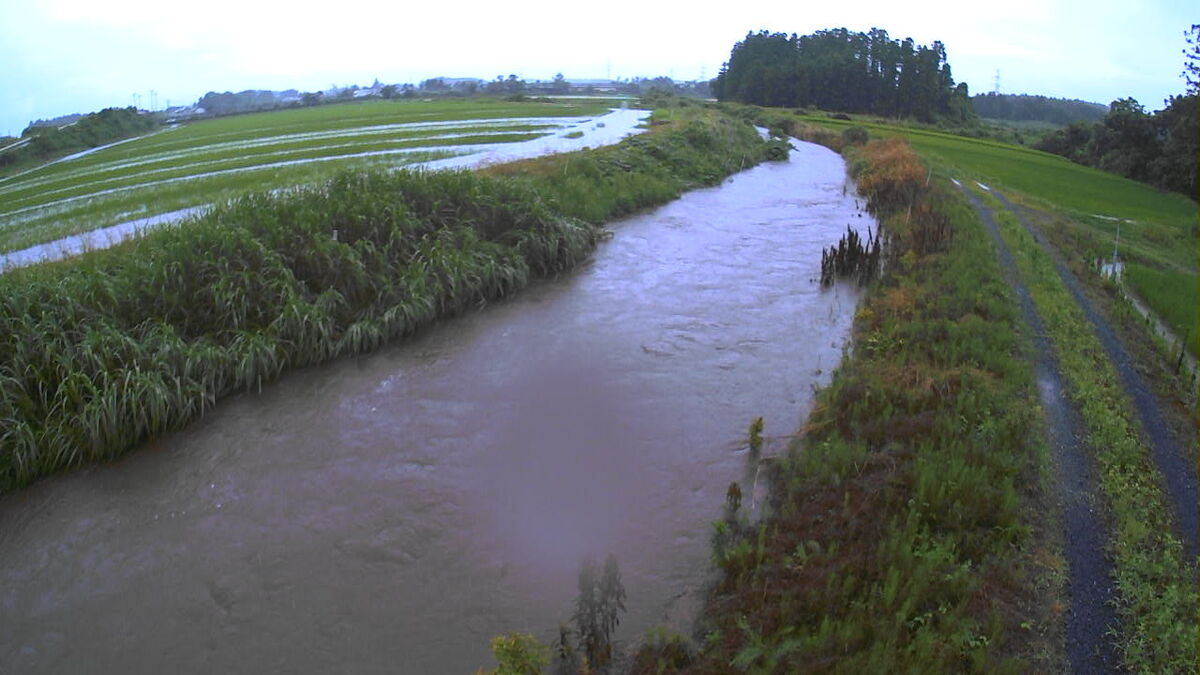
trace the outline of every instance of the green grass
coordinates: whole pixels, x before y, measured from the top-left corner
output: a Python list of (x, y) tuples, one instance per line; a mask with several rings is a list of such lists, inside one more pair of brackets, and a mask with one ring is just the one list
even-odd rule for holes
[(76, 201), (63, 208), (50, 209), (21, 218), (19, 225), (0, 230), (0, 252), (15, 250), (79, 233), (88, 232), (129, 220), (201, 205), (220, 203), (251, 191), (272, 189), (280, 185), (298, 185), (319, 183), (342, 171), (397, 168), (410, 163), (453, 156), (451, 152), (415, 152), (396, 155), (332, 160), (309, 164), (243, 171), (236, 173), (196, 178), (123, 191), (106, 197)]
[[(413, 101), (378, 101), (337, 104), (233, 116), (190, 123), (182, 127), (112, 148), (107, 156), (116, 159), (134, 158), (153, 152), (189, 149), (218, 142), (248, 141), (265, 136), (347, 130), (386, 124), (444, 122), (459, 120), (590, 115), (602, 114), (609, 107), (605, 101), (545, 103), (519, 103), (482, 99), (464, 99), (431, 102)], [(85, 164), (99, 160), (92, 155), (78, 160)]]
[[(789, 452), (774, 490), (783, 506), (760, 527), (731, 540), (721, 531), (715, 555), (726, 573), (710, 617), (715, 623), (705, 652), (712, 672), (724, 663), (751, 670), (802, 668), (841, 671), (1053, 670), (1062, 645), (1037, 648), (1050, 656), (1040, 665), (1003, 659), (1025, 635), (1056, 632), (1055, 598), (1029, 598), (1020, 606), (1035, 615), (1017, 624), (1003, 600), (992, 615), (968, 612), (952, 599), (979, 592), (954, 576), (955, 561), (985, 577), (986, 595), (1027, 594), (1035, 588), (1062, 588), (1062, 562), (1037, 568), (1036, 558), (1062, 561), (1054, 543), (1035, 556), (988, 547), (1039, 548), (1022, 532), (1053, 526), (1053, 504), (1044, 497), (1016, 505), (1009, 481), (1019, 480), (1022, 454), (1042, 455), (1037, 437), (1022, 437), (1010, 423), (1038, 432), (1029, 410), (1028, 356), (1012, 348), (1012, 334), (1007, 287), (995, 288), (995, 252), (977, 242), (979, 225), (954, 202), (933, 207), (954, 224), (954, 246), (931, 261), (891, 244), (895, 259), (855, 320), (855, 350), (820, 397), (801, 446)], [(1139, 672), (1191, 672), (1197, 661), (1197, 602), (1193, 564), (1184, 555), (1129, 402), (1102, 347), (1044, 251), (1006, 209), (997, 209), (1005, 237), (1048, 330), (1082, 416), (1112, 523), (1110, 547), (1121, 627), (1113, 634), (1127, 669)], [(1091, 213), (1141, 220), (1122, 223), (1122, 257), (1152, 261), (1153, 267), (1133, 262), (1133, 281), (1175, 325), (1196, 325), (1195, 202), (1040, 153), (998, 143), (867, 122), (877, 135), (908, 138), (933, 167), (933, 176), (983, 182), (1059, 214), (1050, 237), (1079, 269), (1103, 244), (1117, 223)], [(820, 127), (795, 124), (787, 113), (746, 111), (757, 120), (842, 148), (847, 124), (817, 118)], [(883, 192), (899, 200), (920, 192), (912, 170), (871, 170), (871, 161), (853, 160), (859, 186), (870, 193), (882, 177), (896, 185)], [(1008, 380), (1014, 409), (1001, 409), (1002, 397), (962, 377)], [(933, 320), (947, 312), (963, 312), (959, 331)], [(939, 560), (950, 571), (936, 581), (920, 564)], [(954, 385), (939, 377), (939, 368), (957, 367)], [(998, 427), (1009, 435), (989, 450), (988, 440)], [(972, 540), (970, 527), (1001, 521)], [(974, 292), (996, 295), (992, 308), (974, 298)], [(937, 607), (913, 621), (912, 606)], [(897, 217), (885, 222), (884, 233), (897, 231)], [(936, 537), (922, 531), (934, 519)], [(1013, 577), (992, 566), (1012, 567)], [(920, 223), (919, 204), (910, 217)]]
[[(706, 636), (694, 672), (1021, 672), (1046, 668), (1054, 660), (1040, 655), (1055, 618), (1041, 612), (1032, 567), (1045, 548), (1035, 531), (1046, 517), (1039, 491), (1045, 472), (1044, 445), (1039, 443), (1029, 347), (1018, 332), (1019, 314), (985, 231), (960, 197), (924, 187), (925, 169), (898, 150), (885, 148), (850, 161), (858, 180), (890, 239), (884, 277), (871, 288), (855, 319), (853, 349), (819, 397), (801, 437), (772, 468), (770, 509), (758, 525), (734, 518), (717, 524), (713, 555), (723, 574), (704, 617)], [(915, 194), (918, 204), (908, 213), (908, 199)]]
[(847, 122), (807, 116), (806, 121), (832, 127), (863, 126), (885, 135), (901, 135), (935, 166), (956, 173), (960, 179), (977, 180), (1056, 211), (1064, 212), (1091, 230), (1097, 242), (1106, 242), (1110, 251), (1118, 223), (1105, 218), (1129, 219), (1135, 222), (1121, 224), (1122, 251), (1131, 246), (1134, 253), (1159, 264), (1170, 264), (1194, 273), (1196, 269), (1197, 203), (1181, 195), (1161, 192), (1152, 187), (1105, 172), (1073, 163), (1055, 155), (991, 140), (967, 138), (946, 133), (867, 122)]
[(1146, 298), (1152, 310), (1161, 317), (1178, 337), (1186, 343), (1192, 354), (1200, 354), (1200, 330), (1197, 313), (1200, 302), (1197, 285), (1197, 277), (1172, 270), (1155, 269), (1135, 263), (1127, 263), (1125, 269), (1125, 279), (1140, 297)]
[[(553, 123), (521, 123), (519, 119), (590, 115), (604, 112), (606, 102), (517, 103), (475, 99), (468, 101), (413, 102), (383, 101), (330, 105), (230, 117), (199, 122), (110, 147), (70, 161), (49, 164), (0, 181), (0, 250), (10, 250), (116, 224), (132, 214), (151, 215), (212, 203), (236, 193), (237, 180), (226, 176), (205, 176), (181, 186), (168, 183), (139, 187), (128, 195), (128, 188), (218, 171), (249, 169), (269, 163), (334, 158), (343, 166), (362, 165), (362, 158), (342, 157), (357, 153), (527, 140), (555, 130)], [(283, 187), (320, 180), (329, 175), (329, 167), (315, 163), (304, 168), (286, 167), (240, 174), (242, 191)], [(459, 138), (437, 140), (428, 137), (450, 133), (468, 134)], [(414, 128), (395, 125), (428, 123), (442, 126)], [(404, 158), (395, 158), (390, 165), (408, 163)], [(512, 117), (516, 122), (486, 123)], [(472, 125), (454, 123), (472, 119)]]
[(694, 110), (679, 122), (602, 149), (549, 157), (487, 172), (342, 171), (320, 183), (282, 191), (257, 191), (218, 205), (203, 216), (74, 259), (20, 269), (0, 276), (0, 494), (52, 472), (118, 456), (143, 439), (180, 427), (230, 393), (256, 388), (285, 370), (370, 350), (430, 323), (514, 293), (531, 280), (570, 268), (589, 253), (603, 233), (598, 223), (674, 198), (686, 189), (711, 184), (764, 158), (764, 145), (749, 125)]
[(1109, 546), (1114, 561), (1117, 608), (1122, 620), (1121, 634), (1116, 637), (1128, 669), (1133, 672), (1187, 672), (1196, 665), (1197, 651), (1194, 638), (1197, 601), (1193, 572), (1184, 558), (1181, 542), (1173, 535), (1170, 518), (1149, 451), (1139, 437), (1137, 419), (1119, 383), (1119, 377), (1085, 316), (1062, 282), (1051, 260), (1006, 209), (993, 202), (1004, 239), (1013, 253), (1017, 266), (1053, 341), (1063, 371), (1071, 385), (1072, 397), (1082, 414), (1087, 431), (1087, 442), (1099, 464), (1100, 485), (1109, 505), (1114, 527)]

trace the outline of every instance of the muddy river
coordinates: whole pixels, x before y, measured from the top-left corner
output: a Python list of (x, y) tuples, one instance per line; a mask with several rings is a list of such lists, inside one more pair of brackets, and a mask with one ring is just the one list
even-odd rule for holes
[(810, 408), (813, 389), (827, 381), (848, 336), (858, 291), (846, 285), (823, 291), (816, 284), (821, 252), (852, 224), (864, 232), (871, 219), (859, 211), (839, 156), (821, 147), (797, 142), (789, 162), (762, 165), (645, 214), (612, 224), (614, 236), (576, 271), (371, 355), (294, 372), (256, 393), (231, 398), (185, 430), (149, 443), (119, 462), (53, 478), (0, 500), (0, 672), (467, 672), (491, 664), (488, 638), (512, 630), (531, 631), (548, 642), (570, 615), (580, 556), (616, 554), (629, 598), (617, 637), (629, 644), (651, 626), (666, 622), (685, 632), (710, 571), (708, 537), (729, 483), (746, 475), (745, 429), (755, 415), (766, 417), (767, 453), (779, 451)]

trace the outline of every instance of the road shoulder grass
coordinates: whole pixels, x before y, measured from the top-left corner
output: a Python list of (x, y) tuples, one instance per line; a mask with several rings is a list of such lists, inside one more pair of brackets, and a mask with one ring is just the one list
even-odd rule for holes
[(1053, 263), (1011, 213), (1002, 208), (998, 210), (1001, 231), (1056, 346), (1064, 372), (1072, 387), (1072, 395), (1083, 415), (1091, 447), (1100, 466), (1100, 484), (1112, 513), (1114, 530), (1109, 544), (1114, 566), (1117, 608), (1123, 625), (1117, 641), (1127, 668), (1136, 672), (1187, 672), (1196, 665), (1196, 576), (1193, 562), (1185, 559), (1182, 542), (1176, 537), (1161, 485), (1162, 478), (1137, 430), (1139, 425), (1114, 368), (1083, 313), (1060, 280)]

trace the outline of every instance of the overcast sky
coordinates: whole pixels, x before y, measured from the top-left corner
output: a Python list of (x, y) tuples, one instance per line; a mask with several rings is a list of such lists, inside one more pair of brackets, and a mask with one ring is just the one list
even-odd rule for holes
[(849, 2), (735, 2), (718, 4), (611, 1), (605, 2), (518, 0), (511, 2), (369, 2), (365, 0), (305, 1), (210, 0), (182, 4), (160, 0), (0, 0), (0, 134), (17, 134), (33, 119), (133, 104), (135, 92), (148, 108), (152, 89), (160, 106), (193, 102), (209, 90), (280, 89), (320, 90), (332, 85), (413, 82), (439, 75), (487, 78), (514, 73), (526, 79), (548, 79), (561, 72), (570, 79), (669, 75), (680, 80), (715, 77), (734, 43), (753, 29), (802, 34), (843, 26), (856, 31), (882, 27), (894, 38), (912, 37), (920, 44), (943, 40), (956, 81), (967, 81), (973, 94), (993, 90), (996, 70), (1000, 70), (1000, 91), (1082, 99), (1105, 103), (1131, 95), (1153, 111), (1170, 95), (1182, 93), (1183, 30), (1200, 19), (1194, 0), (1010, 0), (995, 3), (856, 0)]

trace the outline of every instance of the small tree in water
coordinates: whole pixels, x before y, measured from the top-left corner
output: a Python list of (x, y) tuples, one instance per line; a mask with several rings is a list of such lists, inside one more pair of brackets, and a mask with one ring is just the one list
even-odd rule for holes
[(598, 573), (596, 562), (590, 558), (583, 560), (579, 575), (579, 593), (573, 618), (582, 650), (590, 667), (605, 668), (612, 660), (612, 635), (620, 621), (619, 613), (625, 610), (624, 601), (626, 593), (621, 581), (616, 557), (610, 554), (606, 559), (602, 573)]

